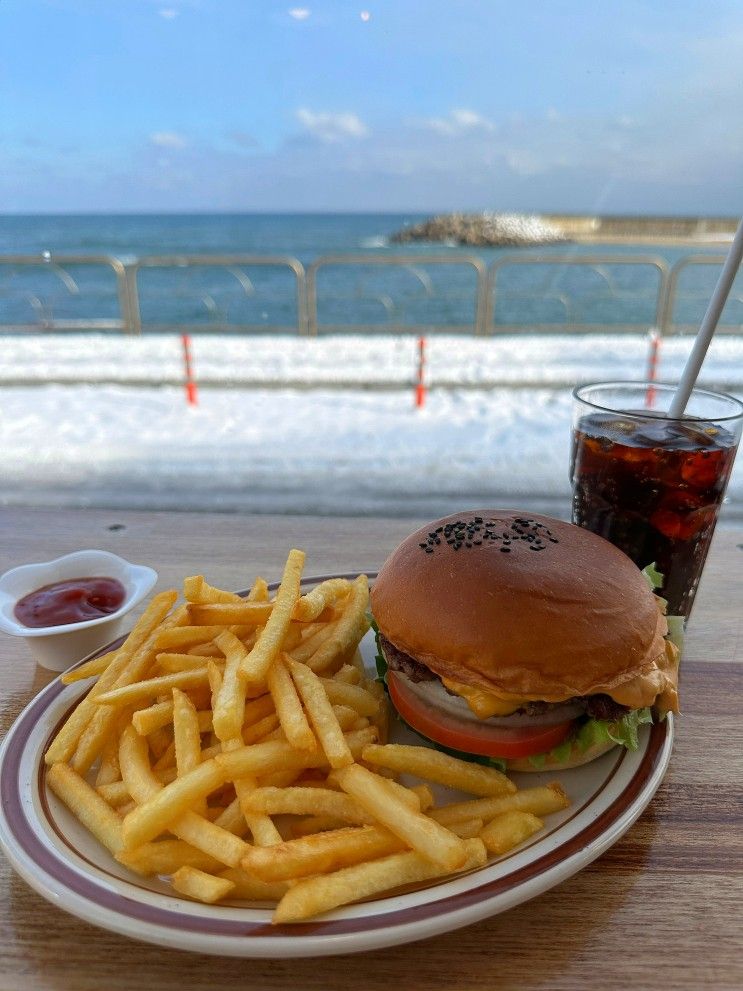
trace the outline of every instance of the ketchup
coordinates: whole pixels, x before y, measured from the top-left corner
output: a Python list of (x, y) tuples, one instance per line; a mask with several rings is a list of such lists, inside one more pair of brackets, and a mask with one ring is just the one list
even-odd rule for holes
[(14, 610), (15, 617), (23, 625), (33, 628), (72, 624), (99, 618), (114, 612), (122, 605), (126, 594), (124, 586), (117, 579), (96, 576), (73, 579), (52, 583), (27, 594), (16, 603)]

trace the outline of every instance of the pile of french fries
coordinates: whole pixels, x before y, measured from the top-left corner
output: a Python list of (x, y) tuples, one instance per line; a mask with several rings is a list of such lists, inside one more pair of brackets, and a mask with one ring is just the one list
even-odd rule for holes
[[(298, 922), (356, 900), (484, 865), (489, 854), (501, 855), (543, 827), (541, 817), (566, 807), (568, 800), (558, 784), (519, 791), (497, 770), (465, 762), (427, 748), (387, 744), (387, 701), (381, 685), (367, 678), (357, 648), (368, 627), (368, 579), (330, 579), (301, 595), (304, 552), (291, 550), (275, 598), (271, 599), (265, 580), (257, 578), (246, 598), (211, 586), (200, 575), (185, 579), (182, 605), (175, 591), (157, 594), (121, 648), (70, 671), (62, 680), (97, 679), (48, 746), (46, 781), (53, 792), (122, 865), (141, 875), (166, 877), (179, 894), (208, 903), (229, 899), (275, 903), (274, 923)], [(476, 795), (472, 800), (436, 807), (429, 781)], [(410, 787), (399, 783), (400, 774), (422, 781)]]

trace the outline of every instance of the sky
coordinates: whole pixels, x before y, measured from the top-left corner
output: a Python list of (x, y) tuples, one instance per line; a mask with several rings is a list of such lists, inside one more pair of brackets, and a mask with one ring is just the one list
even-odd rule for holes
[(609, 213), (738, 214), (743, 210), (743, 6), (738, 0), (389, 0), (167, 0), (0, 0), (0, 213), (227, 211), (407, 211), (484, 210)]

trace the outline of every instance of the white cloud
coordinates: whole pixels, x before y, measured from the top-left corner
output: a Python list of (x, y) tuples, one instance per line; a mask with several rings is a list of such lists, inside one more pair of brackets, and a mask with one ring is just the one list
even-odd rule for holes
[(186, 147), (187, 142), (184, 136), (176, 132), (170, 131), (153, 132), (150, 136), (150, 142), (157, 147), (173, 149), (181, 149)]
[(368, 128), (356, 114), (349, 112), (334, 113), (326, 112), (317, 113), (301, 107), (296, 113), (296, 118), (306, 131), (319, 140), (325, 143), (334, 143), (350, 138), (357, 139), (365, 137), (369, 134)]
[(310, 9), (306, 8), (296, 7), (288, 10), (289, 16), (298, 21), (303, 21), (309, 18), (311, 13)]
[(160, 8), (159, 13), (160, 17), (167, 20), (171, 20), (175, 19), (179, 15), (179, 11), (173, 8)]
[(441, 117), (428, 118), (421, 122), (423, 127), (445, 136), (457, 136), (467, 132), (479, 131), (489, 133), (495, 132), (495, 125), (481, 114), (465, 108), (459, 108), (451, 111), (448, 115)]

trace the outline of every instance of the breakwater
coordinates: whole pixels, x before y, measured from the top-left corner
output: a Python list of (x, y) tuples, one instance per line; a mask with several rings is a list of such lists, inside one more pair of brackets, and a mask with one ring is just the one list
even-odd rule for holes
[(454, 213), (439, 215), (399, 229), (391, 237), (392, 243), (406, 243), (418, 241), (445, 242), (477, 247), (524, 247), (553, 244), (561, 242), (615, 244), (682, 244), (691, 246), (696, 242), (702, 245), (725, 243), (731, 240), (737, 225), (737, 217), (616, 215), (522, 214), (484, 212), (480, 213)]

